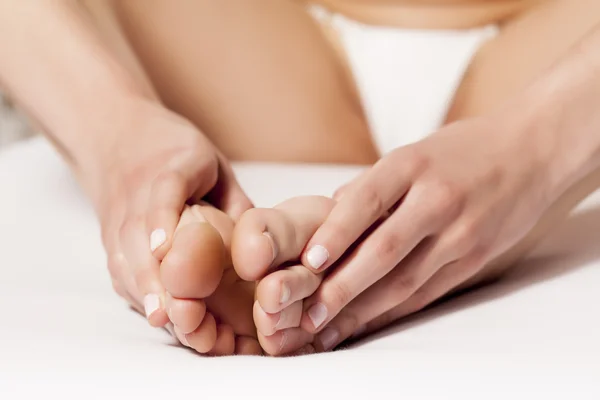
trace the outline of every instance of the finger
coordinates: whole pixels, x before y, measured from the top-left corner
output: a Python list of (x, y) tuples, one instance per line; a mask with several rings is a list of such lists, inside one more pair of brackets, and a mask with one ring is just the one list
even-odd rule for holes
[(134, 277), (136, 290), (143, 301), (146, 318), (151, 325), (157, 327), (163, 327), (168, 321), (168, 317), (165, 311), (164, 304), (164, 289), (160, 280), (159, 269), (159, 263), (152, 255), (148, 246), (145, 227), (145, 217), (141, 214), (130, 214), (121, 228), (119, 238), (120, 247), (123, 249), (123, 254), (130, 276)]
[(346, 190), (325, 221), (311, 238), (302, 257), (303, 264), (316, 270), (321, 271), (336, 262), (359, 237), (389, 209), (403, 197), (410, 187), (412, 177), (410, 168), (397, 164), (395, 159), (388, 156), (377, 163)]
[[(421, 207), (421, 197), (418, 191), (410, 191), (400, 208), (389, 218), (385, 221), (334, 270), (323, 282), (315, 294), (305, 300), (306, 313), (301, 326), (312, 332), (318, 330), (338, 313), (347, 304), (366, 289), (382, 278), (395, 268), (399, 263), (429, 235), (437, 230), (440, 222), (435, 214), (430, 213), (428, 207)], [(422, 282), (433, 273), (431, 264), (422, 265), (418, 260), (416, 266), (410, 269), (405, 276), (407, 280), (406, 286), (412, 288)], [(431, 249), (427, 249), (425, 253), (429, 253)], [(401, 266), (396, 270), (406, 268)]]
[(474, 275), (477, 270), (474, 263), (463, 259), (449, 263), (435, 273), (427, 283), (422, 286), (409, 297), (389, 308), (390, 300), (395, 297), (396, 283), (393, 277), (383, 279), (381, 284), (372, 287), (346, 307), (317, 337), (315, 342), (320, 350), (328, 351), (352, 336), (365, 335), (382, 328), (402, 318), (421, 310), (442, 297)]
[(256, 297), (262, 309), (268, 313), (276, 313), (286, 308), (290, 305), (311, 295), (317, 290), (323, 278), (322, 274), (316, 275), (302, 265), (296, 265), (282, 270), (276, 271), (268, 275), (259, 282), (256, 289)]
[(186, 201), (194, 194), (202, 196), (215, 185), (218, 175), (216, 159), (207, 158), (203, 160), (197, 160), (185, 161), (176, 167), (160, 174), (153, 180), (149, 194), (148, 207), (146, 217), (147, 232), (150, 250), (158, 260), (162, 260), (170, 248), (173, 236)]
[(302, 301), (297, 301), (278, 313), (270, 314), (264, 311), (256, 301), (253, 308), (253, 315), (257, 330), (262, 334), (266, 336), (270, 336), (276, 333), (277, 331), (290, 328), (299, 327), (303, 309)]
[(202, 354), (207, 353), (215, 346), (217, 335), (217, 328), (215, 319), (212, 314), (207, 312), (200, 326), (193, 332), (185, 335), (185, 339), (191, 348)]
[(244, 212), (253, 207), (252, 203), (239, 184), (228, 160), (219, 152), (217, 152), (219, 161), (219, 178), (216, 184), (205, 198), (213, 205), (227, 214), (236, 222)]
[(259, 280), (273, 268), (290, 261), (297, 261), (308, 240), (325, 218), (334, 204), (334, 200), (324, 197), (312, 196), (294, 198), (284, 202), (271, 209), (250, 209), (240, 218), (235, 228), (232, 241), (232, 257), (234, 266), (239, 276), (244, 280), (253, 281)]

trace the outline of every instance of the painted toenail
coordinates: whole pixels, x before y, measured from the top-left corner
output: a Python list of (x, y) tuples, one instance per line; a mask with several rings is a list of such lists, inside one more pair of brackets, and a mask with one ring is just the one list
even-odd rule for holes
[(156, 229), (151, 233), (150, 238), (150, 247), (152, 252), (153, 252), (162, 245), (166, 242), (167, 234), (166, 236), (166, 231), (163, 229)]
[(326, 248), (320, 245), (316, 245), (311, 248), (307, 254), (307, 259), (308, 263), (312, 268), (317, 269), (321, 267), (325, 263), (329, 257), (329, 253)]
[(321, 303), (317, 303), (310, 307), (308, 311), (308, 315), (316, 330), (320, 327), (327, 318), (327, 308)]
[(339, 332), (334, 328), (326, 328), (319, 336), (319, 340), (322, 346), (325, 351), (330, 350), (335, 346), (339, 338)]
[(291, 291), (288, 285), (284, 283), (281, 284), (280, 297), (280, 304), (284, 304), (285, 303), (289, 300), (291, 295)]
[(145, 308), (146, 317), (148, 318), (156, 311), (160, 308), (160, 300), (157, 294), (149, 294), (144, 297), (144, 310)]
[(271, 265), (274, 261), (278, 254), (278, 247), (273, 235), (269, 232), (263, 232), (263, 234), (269, 241), (269, 242), (272, 252)]

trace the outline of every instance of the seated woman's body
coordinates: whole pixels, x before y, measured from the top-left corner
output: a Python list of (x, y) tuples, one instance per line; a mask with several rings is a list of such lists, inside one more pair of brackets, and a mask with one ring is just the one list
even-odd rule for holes
[[(336, 33), (311, 17), (304, 2), (275, 0), (237, 1), (83, 1), (110, 46), (136, 75), (149, 94), (200, 127), (226, 156), (233, 160), (373, 164), (380, 154), (373, 142), (350, 67)], [(363, 1), (331, 1), (321, 3), (366, 23), (429, 28), (464, 28), (499, 23), (500, 33), (478, 50), (453, 100), (445, 122), (451, 122), (494, 110), (509, 96), (523, 89), (535, 76), (548, 67), (600, 20), (600, 4), (592, 0), (568, 1), (438, 2), (420, 6), (418, 1), (379, 2)], [(188, 266), (221, 270), (227, 262), (216, 256), (214, 265), (202, 264), (194, 252), (206, 244), (191, 235), (185, 240), (185, 229), (199, 229), (196, 225), (180, 228), (170, 249), (162, 249), (165, 286), (178, 297), (169, 300), (173, 319), (182, 321), (176, 331), (181, 340), (202, 353), (256, 352), (254, 344), (234, 346), (233, 337), (255, 336), (247, 324), (254, 305), (253, 290), (214, 291), (217, 283), (207, 289), (190, 268), (169, 278), (169, 263), (184, 259)], [(271, 223), (285, 227), (273, 233), (265, 221), (272, 217), (270, 210), (252, 210), (236, 227), (232, 252), (237, 273), (228, 272), (230, 281), (239, 281), (238, 275), (255, 280), (270, 271), (271, 263), (259, 259), (258, 254), (275, 250), (268, 246), (279, 244), (277, 264), (295, 260), (318, 223), (322, 221), (334, 200), (307, 198), (289, 201)], [(315, 290), (321, 278), (309, 275), (301, 267), (296, 267), (267, 276), (258, 286), (256, 295), (261, 307), (253, 308), (261, 345), (270, 355), (295, 351), (312, 341), (312, 337), (298, 329), (301, 300)], [(552, 224), (598, 184), (597, 172), (564, 195), (525, 239), (463, 286), (494, 276), (523, 255)], [(222, 306), (220, 291), (239, 297), (239, 304)], [(282, 278), (296, 288), (293, 299), (279, 290)], [(292, 244), (284, 237), (288, 232), (301, 232)], [(206, 317), (203, 299), (218, 323)], [(187, 280), (188, 290), (179, 291), (175, 285)], [(227, 317), (236, 310), (246, 316)], [(295, 337), (282, 339), (284, 330)], [(293, 218), (295, 211), (304, 218)], [(221, 288), (228, 285), (224, 277)]]

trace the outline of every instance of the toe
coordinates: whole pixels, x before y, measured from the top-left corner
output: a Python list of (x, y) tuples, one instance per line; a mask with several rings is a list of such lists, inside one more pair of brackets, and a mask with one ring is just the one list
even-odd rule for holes
[(298, 301), (285, 308), (284, 310), (274, 314), (270, 314), (264, 311), (257, 301), (254, 303), (253, 314), (257, 330), (263, 335), (268, 336), (275, 334), (277, 331), (294, 327), (299, 327), (301, 322), (303, 307), (303, 301)]
[(311, 295), (317, 290), (322, 280), (322, 274), (317, 275), (301, 265), (296, 265), (285, 269), (274, 272), (262, 279), (257, 286), (256, 291), (256, 297), (262, 309), (269, 313), (277, 313), (290, 305)]
[(266, 353), (273, 356), (278, 356), (293, 353), (309, 344), (313, 342), (313, 335), (300, 328), (291, 328), (276, 332), (274, 335), (269, 336), (265, 336), (259, 333), (258, 338), (260, 344)]
[(180, 332), (187, 334), (196, 330), (201, 323), (206, 313), (206, 306), (205, 302), (201, 300), (181, 299), (174, 298), (167, 293), (166, 300), (166, 305), (167, 313), (171, 322), (178, 328)]
[(199, 327), (191, 333), (185, 335), (185, 338), (190, 347), (191, 347), (200, 353), (208, 353), (215, 345), (217, 337), (217, 328), (215, 319), (211, 313), (207, 313)]
[(235, 337), (233, 329), (231, 326), (225, 324), (221, 324), (217, 326), (217, 336), (216, 341), (214, 346), (210, 352), (211, 355), (222, 356), (230, 355), (234, 354), (235, 348)]
[(161, 279), (166, 289), (175, 298), (205, 298), (214, 292), (220, 281), (226, 260), (226, 253), (224, 244), (218, 231), (202, 217), (195, 207), (187, 207), (184, 211), (179, 225), (174, 236), (172, 247), (163, 260), (161, 267)]
[(263, 355), (263, 351), (257, 339), (250, 337), (244, 336), (240, 336), (236, 338), (235, 345), (235, 354), (242, 355)]
[[(232, 254), (233, 262), (237, 272), (242, 279), (253, 281), (260, 279), (274, 266), (278, 266), (286, 262), (298, 259), (307, 242), (327, 216), (335, 203), (331, 198), (311, 196), (293, 198), (271, 209), (252, 209), (243, 214), (236, 226), (232, 240)], [(251, 253), (252, 257), (248, 257)]]

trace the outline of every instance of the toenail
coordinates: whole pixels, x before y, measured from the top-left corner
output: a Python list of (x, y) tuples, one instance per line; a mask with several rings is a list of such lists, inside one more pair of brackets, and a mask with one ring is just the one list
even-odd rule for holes
[(149, 294), (144, 297), (144, 306), (146, 317), (148, 318), (156, 311), (160, 308), (160, 300), (157, 294)]
[(178, 340), (185, 346), (190, 347), (189, 342), (188, 342), (185, 334), (181, 332), (177, 326), (174, 326), (174, 331)]
[(327, 308), (321, 303), (317, 303), (310, 307), (308, 311), (308, 315), (314, 326), (316, 330), (320, 327), (327, 318)]
[(273, 235), (269, 232), (263, 232), (263, 235), (268, 239), (272, 252), (271, 265), (275, 260), (277, 256), (278, 252), (278, 248)]
[(282, 283), (281, 285), (280, 296), (280, 304), (283, 304), (289, 301), (291, 295), (291, 291), (289, 287), (286, 283)]
[(312, 268), (317, 269), (321, 267), (325, 263), (329, 257), (329, 253), (326, 248), (320, 245), (316, 245), (311, 248), (307, 254), (307, 259), (308, 263)]
[(331, 350), (336, 344), (339, 338), (339, 332), (334, 328), (329, 327), (324, 330), (318, 337), (319, 340), (322, 346), (325, 351)]
[(151, 233), (150, 238), (150, 247), (152, 252), (153, 252), (162, 245), (166, 242), (167, 234), (166, 236), (166, 231), (163, 229), (156, 229)]

